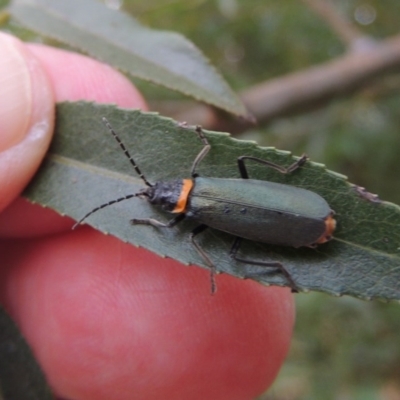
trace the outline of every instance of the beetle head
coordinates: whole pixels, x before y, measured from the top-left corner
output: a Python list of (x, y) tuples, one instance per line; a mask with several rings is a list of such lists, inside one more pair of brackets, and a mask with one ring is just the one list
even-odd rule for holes
[(180, 178), (176, 180), (166, 181), (161, 181), (157, 182), (152, 186), (141, 190), (139, 196), (147, 197), (148, 201), (152, 204), (161, 206), (165, 210), (171, 212), (174, 210), (179, 199), (182, 190), (183, 182)]

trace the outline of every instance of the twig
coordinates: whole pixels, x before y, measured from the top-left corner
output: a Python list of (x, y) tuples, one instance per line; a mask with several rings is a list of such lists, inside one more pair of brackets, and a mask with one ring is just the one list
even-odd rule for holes
[[(339, 98), (370, 86), (376, 84), (376, 80), (393, 71), (400, 68), (400, 35), (398, 35), (380, 42), (368, 51), (347, 54), (341, 57), (317, 66), (261, 83), (242, 92), (241, 96), (250, 113), (254, 115), (258, 122), (267, 123), (275, 118), (285, 116), (320, 107), (334, 99)], [(174, 113), (173, 117), (195, 124), (200, 124), (208, 128), (233, 132), (239, 132), (249, 125), (241, 121), (233, 120), (211, 108), (201, 105), (192, 108), (178, 115)]]
[(351, 53), (321, 65), (317, 66), (276, 79), (246, 90), (242, 95), (244, 102), (259, 121), (268, 121), (273, 118), (301, 110), (318, 107), (335, 98), (344, 96), (368, 85), (375, 79), (399, 67), (400, 63), (400, 34), (376, 45), (374, 49), (359, 53)]

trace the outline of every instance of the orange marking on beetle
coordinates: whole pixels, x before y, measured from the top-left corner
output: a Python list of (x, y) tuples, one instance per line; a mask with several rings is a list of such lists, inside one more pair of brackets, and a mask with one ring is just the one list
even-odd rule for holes
[(189, 194), (193, 187), (193, 180), (191, 179), (183, 179), (183, 184), (180, 195), (175, 207), (172, 212), (175, 213), (181, 213), (185, 211)]
[(325, 223), (326, 229), (324, 233), (316, 242), (317, 244), (321, 244), (329, 241), (332, 237), (334, 231), (336, 227), (336, 221), (333, 217), (333, 214), (332, 214), (326, 218)]

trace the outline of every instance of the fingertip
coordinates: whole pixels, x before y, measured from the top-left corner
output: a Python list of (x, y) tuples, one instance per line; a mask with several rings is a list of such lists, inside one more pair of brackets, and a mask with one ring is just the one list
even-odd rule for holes
[[(29, 254), (29, 259), (21, 257), (18, 265), (11, 265), (8, 287), (6, 303), (16, 318), (38, 357), (52, 384), (59, 394), (69, 398), (87, 398), (125, 400), (135, 393), (137, 399), (155, 400), (161, 398), (175, 399), (190, 398), (194, 400), (211, 398), (215, 400), (253, 398), (263, 392), (273, 381), (288, 351), (293, 323), (294, 306), (292, 296), (288, 290), (280, 288), (266, 288), (251, 281), (242, 281), (226, 275), (217, 276), (218, 293), (210, 296), (209, 271), (194, 266), (186, 267), (170, 259), (163, 259), (143, 249), (138, 249), (82, 226), (76, 233), (34, 242), (26, 242), (23, 249), (17, 246), (9, 250), (6, 263), (13, 258), (11, 253)], [(104, 380), (104, 370), (109, 372)]]

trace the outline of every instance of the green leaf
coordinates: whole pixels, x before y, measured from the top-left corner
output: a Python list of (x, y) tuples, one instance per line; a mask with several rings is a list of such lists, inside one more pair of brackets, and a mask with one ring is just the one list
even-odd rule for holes
[(156, 83), (185, 94), (239, 116), (247, 116), (247, 111), (241, 101), (198, 49), (182, 35), (168, 31), (161, 31), (147, 28), (125, 13), (110, 9), (95, 0), (14, 0), (10, 6), (10, 11), (13, 16), (30, 29), (75, 47), (134, 76)]
[[(56, 134), (49, 153), (41, 169), (25, 194), (30, 200), (50, 207), (77, 220), (94, 208), (113, 199), (139, 191), (144, 185), (111, 135), (102, 123), (102, 117), (106, 117), (118, 133), (149, 181), (190, 177), (190, 168), (202, 145), (192, 128), (184, 127), (176, 122), (153, 113), (124, 110), (111, 106), (83, 103), (63, 103), (58, 106)], [(400, 299), (400, 209), (395, 205), (383, 202), (357, 187), (346, 182), (345, 177), (326, 170), (322, 165), (309, 162), (292, 174), (284, 175), (261, 165), (251, 165), (249, 173), (252, 178), (273, 181), (306, 188), (323, 196), (335, 211), (338, 224), (334, 240), (315, 249), (306, 248), (296, 249), (245, 241), (239, 253), (247, 259), (282, 262), (300, 289), (305, 290), (317, 290), (337, 295), (347, 294), (362, 298)], [(123, 240), (188, 264), (205, 265), (190, 241), (187, 234), (198, 224), (186, 220), (171, 229), (158, 229), (148, 226), (132, 226), (128, 221), (133, 218), (155, 218), (162, 221), (171, 220), (171, 215), (159, 210), (144, 200), (136, 198), (106, 208), (92, 215), (86, 222), (104, 232), (108, 232)], [(239, 178), (236, 158), (242, 155), (251, 155), (283, 165), (290, 165), (294, 159), (289, 153), (269, 148), (261, 148), (252, 142), (235, 140), (226, 134), (205, 131), (212, 148), (197, 170), (202, 177)], [(241, 277), (254, 270), (254, 266), (232, 261), (228, 254), (233, 239), (231, 235), (210, 229), (198, 236), (198, 241), (217, 266), (220, 271)], [(257, 281), (285, 286), (284, 277), (259, 274)]]
[(53, 397), (42, 372), (35, 359), (30, 349), (15, 324), (1, 307), (0, 315), (0, 398), (6, 400), (16, 399), (21, 400), (48, 400), (53, 399)]

